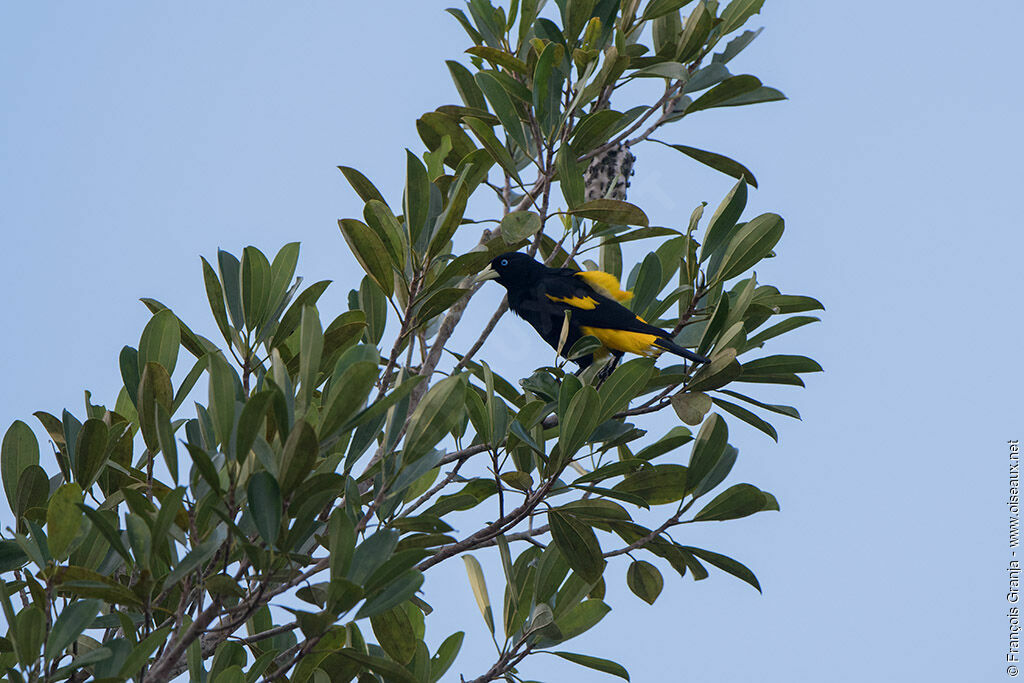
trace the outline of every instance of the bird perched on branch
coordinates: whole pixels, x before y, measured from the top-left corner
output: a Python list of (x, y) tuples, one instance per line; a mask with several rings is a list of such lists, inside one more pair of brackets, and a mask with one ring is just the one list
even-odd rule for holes
[(579, 271), (569, 268), (550, 268), (523, 253), (507, 252), (493, 259), (488, 267), (477, 276), (478, 281), (494, 279), (507, 289), (510, 310), (531, 324), (544, 340), (564, 356), (581, 337), (591, 335), (600, 341), (605, 349), (572, 360), (583, 369), (591, 365), (596, 358), (609, 353), (614, 357), (606, 370), (610, 371), (626, 352), (647, 356), (656, 356), (666, 351), (698, 363), (708, 363), (709, 359), (675, 344), (668, 332), (649, 324), (620, 303), (632, 299), (632, 293), (621, 289), (617, 277), (601, 271)]

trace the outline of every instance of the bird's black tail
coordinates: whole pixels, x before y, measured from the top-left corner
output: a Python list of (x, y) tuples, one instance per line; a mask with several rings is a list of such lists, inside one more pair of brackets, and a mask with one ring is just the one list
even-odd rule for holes
[(659, 337), (653, 344), (661, 349), (682, 357), (697, 363), (709, 363), (710, 359), (700, 354), (691, 351), (676, 344), (668, 338), (664, 337)]

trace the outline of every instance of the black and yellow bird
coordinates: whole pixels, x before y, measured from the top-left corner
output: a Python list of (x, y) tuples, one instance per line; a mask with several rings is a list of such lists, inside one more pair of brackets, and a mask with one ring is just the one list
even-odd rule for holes
[[(509, 306), (514, 313), (528, 322), (549, 345), (565, 355), (582, 336), (590, 335), (597, 338), (607, 351), (597, 351), (598, 357), (609, 352), (613, 357), (609, 370), (627, 352), (647, 356), (655, 356), (666, 351), (698, 363), (707, 363), (710, 359), (677, 345), (666, 331), (649, 324), (620, 303), (632, 299), (632, 293), (621, 289), (618, 279), (611, 274), (599, 271), (579, 271), (568, 268), (550, 268), (523, 253), (507, 252), (493, 259), (488, 267), (477, 276), (478, 281), (493, 279), (507, 289)], [(594, 363), (595, 353), (575, 359), (581, 370)], [(570, 312), (566, 331), (566, 311)]]

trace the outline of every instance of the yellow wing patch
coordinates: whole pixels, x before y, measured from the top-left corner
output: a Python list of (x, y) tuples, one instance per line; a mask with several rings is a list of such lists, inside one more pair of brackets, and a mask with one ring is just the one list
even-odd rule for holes
[(613, 329), (581, 326), (581, 331), (586, 335), (591, 335), (597, 338), (603, 345), (612, 350), (632, 353), (647, 356), (656, 356), (662, 352), (653, 343), (658, 339), (657, 335)]
[(619, 281), (615, 276), (605, 272), (599, 271), (581, 271), (575, 274), (583, 279), (595, 290), (611, 299), (621, 302), (629, 301), (633, 296), (633, 292), (622, 290)]
[(549, 294), (544, 295), (552, 301), (563, 303), (575, 308), (583, 310), (594, 310), (597, 306), (597, 301), (591, 297), (556, 297)]

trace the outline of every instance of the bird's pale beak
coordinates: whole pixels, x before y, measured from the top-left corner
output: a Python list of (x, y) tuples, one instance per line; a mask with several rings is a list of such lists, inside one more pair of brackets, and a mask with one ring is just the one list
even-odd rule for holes
[(481, 283), (489, 280), (493, 280), (499, 278), (499, 273), (489, 265), (474, 278), (474, 283)]

